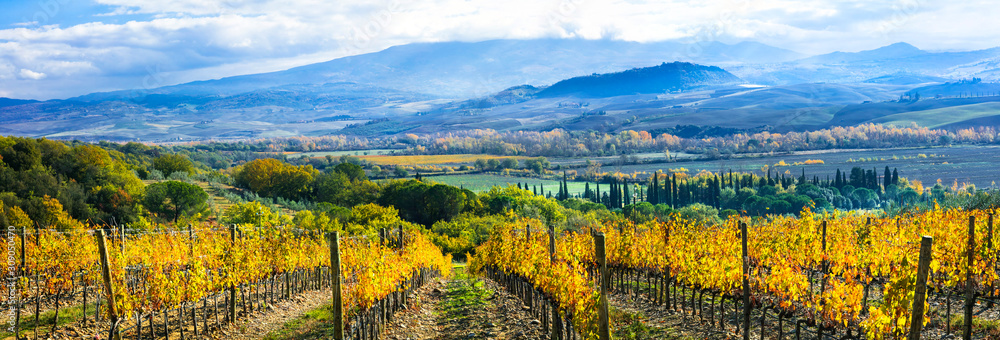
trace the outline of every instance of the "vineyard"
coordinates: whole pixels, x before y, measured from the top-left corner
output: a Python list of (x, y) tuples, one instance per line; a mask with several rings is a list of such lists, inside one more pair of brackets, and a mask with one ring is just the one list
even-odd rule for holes
[[(599, 339), (608, 326), (602, 311), (601, 282), (609, 292), (639, 304), (640, 300), (683, 317), (696, 317), (699, 325), (715, 330), (721, 338), (732, 337), (767, 339), (902, 339), (910, 333), (912, 319), (923, 320), (915, 329), (927, 338), (945, 333), (979, 339), (1000, 335), (995, 325), (1000, 318), (995, 307), (998, 291), (997, 253), (994, 247), (993, 216), (997, 211), (932, 210), (893, 217), (876, 217), (850, 213), (821, 215), (805, 212), (800, 217), (732, 218), (715, 227), (684, 221), (637, 223), (617, 219), (582, 233), (548, 234), (542, 223), (528, 218), (495, 230), (492, 239), (478, 249), (469, 266), (505, 284), (530, 305), (537, 305), (546, 329), (556, 329), (563, 339)], [(929, 258), (920, 258), (922, 237), (928, 235)], [(914, 300), (925, 301), (913, 293), (926, 283), (927, 302), (914, 304)], [(924, 283), (918, 277), (918, 266), (922, 262), (927, 265)], [(606, 242), (605, 259), (594, 255), (603, 247), (594, 241)], [(964, 322), (966, 316), (972, 316), (972, 322)]]
[[(190, 227), (185, 231), (130, 233), (115, 229), (65, 232), (46, 230), (10, 230), (4, 240), (9, 246), (9, 273), (12, 284), (3, 286), (3, 302), (11, 312), (12, 328), (19, 333), (23, 331), (17, 324), (31, 312), (37, 321), (40, 312), (54, 309), (57, 320), (60, 308), (72, 304), (83, 304), (83, 321), (89, 317), (105, 326), (110, 338), (135, 339), (182, 338), (206, 335), (256, 311), (263, 311), (277, 300), (289, 299), (302, 292), (334, 287), (334, 300), (341, 300), (345, 336), (354, 339), (375, 339), (387, 317), (404, 306), (407, 294), (432, 277), (450, 275), (451, 255), (444, 255), (419, 232), (400, 228), (397, 232), (385, 232), (377, 239), (324, 234), (287, 227), (260, 228), (249, 225), (235, 225), (230, 228)], [(37, 339), (40, 330), (30, 329)]]

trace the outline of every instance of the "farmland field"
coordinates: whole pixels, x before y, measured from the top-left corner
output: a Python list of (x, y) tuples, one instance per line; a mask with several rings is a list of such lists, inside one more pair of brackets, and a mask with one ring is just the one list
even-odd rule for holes
[(336, 157), (345, 156), (343, 155), (354, 156), (379, 155), (385, 155), (395, 150), (387, 149), (373, 149), (369, 150), (338, 151), (303, 152), (286, 153), (286, 156), (290, 158), (301, 157), (310, 157), (310, 158), (331, 156)]
[[(955, 179), (960, 183), (971, 183), (981, 188), (991, 186), (1000, 173), (996, 165), (1000, 162), (1000, 147), (949, 147), (858, 151), (818, 153), (806, 153), (794, 155), (778, 155), (755, 158), (686, 162), (665, 164), (629, 165), (621, 167), (620, 171), (627, 174), (636, 171), (652, 172), (661, 169), (684, 167), (694, 173), (703, 170), (714, 171), (759, 171), (765, 164), (776, 170), (799, 177), (804, 167), (807, 176), (817, 175), (824, 179), (828, 176), (833, 176), (838, 168), (849, 171), (852, 167), (875, 168), (881, 170), (886, 166), (899, 169), (901, 176), (913, 180), (919, 180), (926, 184), (933, 184), (939, 179), (949, 186)], [(822, 160), (825, 164), (774, 167), (781, 161), (790, 164), (807, 160)]]
[(527, 157), (511, 156), (497, 156), (477, 154), (457, 154), (455, 155), (417, 155), (395, 156), (376, 155), (360, 156), (360, 158), (373, 163), (383, 165), (461, 165), (463, 164), (470, 165), (478, 159), (485, 159), (483, 160), (512, 158), (520, 160), (528, 158)]
[[(1000, 176), (1000, 168), (995, 166), (1000, 160), (1000, 147), (985, 146), (981, 147), (947, 147), (877, 150), (840, 150), (805, 152), (785, 155), (772, 155), (736, 159), (629, 165), (620, 166), (604, 165), (600, 171), (618, 171), (628, 174), (635, 172), (651, 173), (660, 170), (684, 168), (691, 174), (704, 170), (715, 172), (728, 170), (761, 173), (761, 168), (766, 165), (776, 172), (798, 177), (804, 168), (808, 176), (816, 175), (823, 179), (834, 174), (836, 170), (849, 171), (852, 167), (877, 168), (881, 171), (886, 166), (899, 169), (901, 176), (931, 185), (939, 179), (946, 185), (950, 185), (956, 180), (960, 183), (970, 183), (982, 188), (994, 186), (995, 179)], [(491, 186), (524, 183), (545, 185), (547, 191), (558, 190), (557, 180), (505, 176), (498, 174), (457, 174), (429, 177), (433, 181), (466, 188), (477, 192), (488, 190)], [(553, 164), (580, 164), (586, 160), (581, 158), (549, 159)], [(583, 193), (584, 183), (571, 181), (568, 186), (571, 194)], [(802, 163), (808, 160), (821, 160), (824, 164), (792, 165), (797, 162)], [(434, 157), (439, 160), (463, 155), (447, 156), (423, 156), (427, 158)], [(482, 155), (467, 155), (473, 158), (487, 157)], [(775, 166), (783, 161), (789, 166)], [(583, 168), (574, 168), (582, 174)], [(552, 170), (558, 175), (560, 170)], [(428, 160), (428, 164), (436, 164)]]
[[(551, 192), (554, 196), (558, 191), (559, 181), (553, 180), (485, 174), (465, 174), (461, 175), (429, 176), (425, 178), (431, 181), (465, 188), (475, 192), (480, 192), (489, 190), (493, 186), (498, 186), (515, 185), (518, 183), (526, 184), (530, 187), (540, 185), (544, 188), (545, 192)], [(567, 183), (571, 195), (579, 194), (585, 191), (585, 184), (582, 182), (575, 182), (571, 181)], [(594, 186), (590, 187), (593, 191)]]

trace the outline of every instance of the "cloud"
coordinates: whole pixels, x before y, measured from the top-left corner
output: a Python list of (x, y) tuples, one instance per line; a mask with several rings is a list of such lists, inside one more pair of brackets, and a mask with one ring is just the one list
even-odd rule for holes
[(612, 39), (644, 42), (668, 40), (692, 41), (720, 40), (727, 41), (753, 40), (810, 54), (868, 49), (903, 40), (927, 49), (958, 49), (983, 48), (1000, 37), (1000, 22), (994, 19), (999, 13), (989, 1), (895, 0), (876, 2), (865, 0), (608, 0), (370, 0), (338, 1), (316, 0), (96, 0), (89, 14), (90, 22), (60, 26), (58, 20), (77, 16), (69, 0), (44, 0), (60, 6), (29, 23), (38, 8), (28, 7), (24, 20), (9, 23), (0, 35), (0, 89), (21, 97), (40, 98), (66, 97), (99, 90), (139, 86), (154, 68), (165, 85), (194, 80), (268, 71), (350, 55), (372, 52), (403, 43), (443, 41), (478, 41), (492, 39), (565, 38)]
[(19, 73), (19, 76), (24, 79), (39, 80), (43, 79), (47, 76), (46, 75), (45, 73), (35, 72), (31, 70), (27, 69), (21, 69)]

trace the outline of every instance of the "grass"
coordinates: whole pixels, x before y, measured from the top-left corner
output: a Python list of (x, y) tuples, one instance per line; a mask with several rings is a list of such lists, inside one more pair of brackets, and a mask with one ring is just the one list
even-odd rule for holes
[(645, 316), (641, 313), (632, 313), (616, 308), (611, 308), (609, 317), (613, 332), (612, 337), (615, 339), (632, 340), (649, 339), (689, 339), (670, 329), (654, 327), (650, 327), (643, 322)]
[(446, 298), (442, 299), (439, 306), (443, 313), (443, 317), (447, 320), (461, 319), (468, 316), (470, 310), (479, 310), (484, 308), (488, 303), (486, 299), (494, 293), (491, 290), (485, 289), (483, 281), (468, 273), (464, 265), (457, 265), (453, 270), (454, 279), (449, 284), (446, 289)]
[(994, 116), (1000, 114), (1000, 102), (989, 102), (982, 103), (950, 107), (920, 111), (898, 113), (874, 120), (874, 122), (892, 125), (903, 126), (908, 126), (913, 122), (917, 122), (918, 126), (933, 128), (977, 118)]
[(267, 340), (302, 339), (324, 339), (333, 337), (333, 327), (331, 327), (333, 318), (332, 304), (328, 304), (318, 308), (307, 312), (303, 315), (297, 318), (287, 322), (280, 328), (269, 333), (263, 339)]
[[(554, 195), (558, 193), (560, 181), (534, 178), (514, 177), (490, 174), (464, 174), (460, 175), (450, 175), (427, 177), (427, 179), (436, 182), (464, 188), (476, 192), (488, 191), (493, 186), (499, 186), (516, 185), (517, 183), (528, 184), (530, 190), (535, 186), (542, 185), (546, 192), (550, 192)], [(567, 185), (571, 194), (583, 194), (585, 187), (585, 183), (581, 182), (569, 181)], [(592, 182), (590, 185), (592, 191), (596, 189), (596, 185)], [(605, 184), (601, 186), (602, 192), (609, 187)]]
[[(21, 316), (20, 327), (21, 330), (20, 335), (23, 337), (33, 338), (32, 330), (37, 326), (40, 335), (49, 333), (55, 320), (55, 309), (41, 313), (37, 322), (34, 317), (34, 313), (24, 309)], [(63, 326), (81, 321), (83, 318), (83, 304), (73, 306), (63, 306), (59, 311), (59, 315), (58, 326)], [(93, 303), (88, 303), (86, 312), (88, 320), (94, 320), (94, 316), (96, 312), (96, 305)], [(13, 339), (14, 333), (7, 332), (9, 325), (0, 328), (0, 339)], [(32, 337), (27, 335), (32, 333)]]
[(528, 157), (516, 156), (499, 156), (480, 154), (456, 154), (454, 155), (399, 155), (395, 156), (377, 155), (357, 156), (360, 158), (373, 163), (383, 165), (434, 165), (457, 164), (472, 164), (478, 159), (485, 159), (483, 160), (512, 158), (520, 160), (525, 159)]
[[(995, 334), (1000, 334), (1000, 320), (990, 320), (975, 318), (974, 316), (972, 328), (974, 332), (985, 332), (992, 335)], [(949, 321), (952, 331), (957, 334), (961, 334), (964, 326), (964, 316), (960, 310), (958, 315), (953, 315)]]
[(371, 149), (369, 150), (339, 151), (304, 152), (287, 152), (283, 153), (289, 158), (304, 157), (316, 158), (317, 157), (326, 157), (327, 155), (339, 158), (339, 157), (344, 155), (353, 156), (383, 155), (384, 155), (394, 150), (386, 149)]

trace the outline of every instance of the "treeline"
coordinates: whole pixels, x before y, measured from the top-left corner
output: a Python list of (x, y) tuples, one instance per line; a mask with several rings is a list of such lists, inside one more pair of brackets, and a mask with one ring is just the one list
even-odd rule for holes
[(877, 209), (895, 205), (925, 203), (938, 199), (943, 200), (945, 193), (975, 193), (974, 187), (970, 190), (956, 188), (950, 189), (937, 184), (936, 189), (925, 190), (920, 182), (911, 183), (906, 179), (900, 177), (898, 170), (886, 167), (882, 170), (854, 167), (848, 172), (841, 172), (838, 168), (837, 173), (823, 176), (807, 176), (804, 169), (801, 175), (794, 176), (783, 173), (772, 173), (771, 168), (763, 175), (730, 171), (721, 173), (702, 172), (692, 176), (684, 172), (656, 173), (643, 180), (635, 180), (631, 177), (618, 174), (607, 174), (594, 183), (586, 182), (583, 193), (569, 194), (566, 174), (555, 194), (524, 184), (523, 189), (560, 200), (580, 198), (599, 204), (611, 210), (632, 211), (639, 208), (650, 212), (657, 206), (660, 215), (693, 205), (702, 205), (701, 209), (709, 208), (717, 210), (719, 215), (723, 217), (734, 214), (757, 216), (773, 214), (796, 214), (807, 208), (818, 210), (828, 210)]
[(741, 153), (780, 152), (832, 149), (911, 147), (959, 144), (995, 144), (1000, 142), (1000, 132), (993, 127), (980, 127), (952, 131), (917, 127), (895, 127), (876, 124), (864, 124), (851, 127), (837, 127), (807, 132), (772, 133), (768, 132), (738, 133), (726, 136), (688, 139), (665, 133), (654, 135), (649, 132), (628, 130), (615, 133), (601, 133), (593, 131), (567, 131), (559, 129), (548, 131), (514, 131), (500, 132), (488, 129), (420, 135), (412, 134), (374, 138), (338, 135), (319, 137), (298, 137), (261, 139), (233, 142), (196, 142), (170, 146), (171, 151), (178, 153), (198, 152), (215, 156), (202, 162), (217, 168), (216, 163), (223, 164), (228, 160), (240, 158), (250, 160), (252, 153), (270, 153), (279, 157), (284, 152), (392, 149), (394, 153), (422, 155), (439, 154), (486, 154), (506, 156), (583, 157), (612, 156), (639, 153), (685, 152), (705, 155), (711, 158), (719, 158)]
[(185, 177), (196, 171), (193, 163), (181, 156), (155, 153), (142, 144), (132, 143), (109, 150), (100, 146), (40, 139), (0, 136), (0, 224), (11, 226), (68, 229), (82, 228), (86, 224), (125, 224), (141, 226), (149, 224), (150, 213), (161, 214), (167, 219), (175, 220), (182, 214), (196, 214), (207, 209), (207, 196), (201, 188), (187, 183), (144, 185), (136, 173), (154, 171), (159, 174), (166, 173), (175, 177)]

